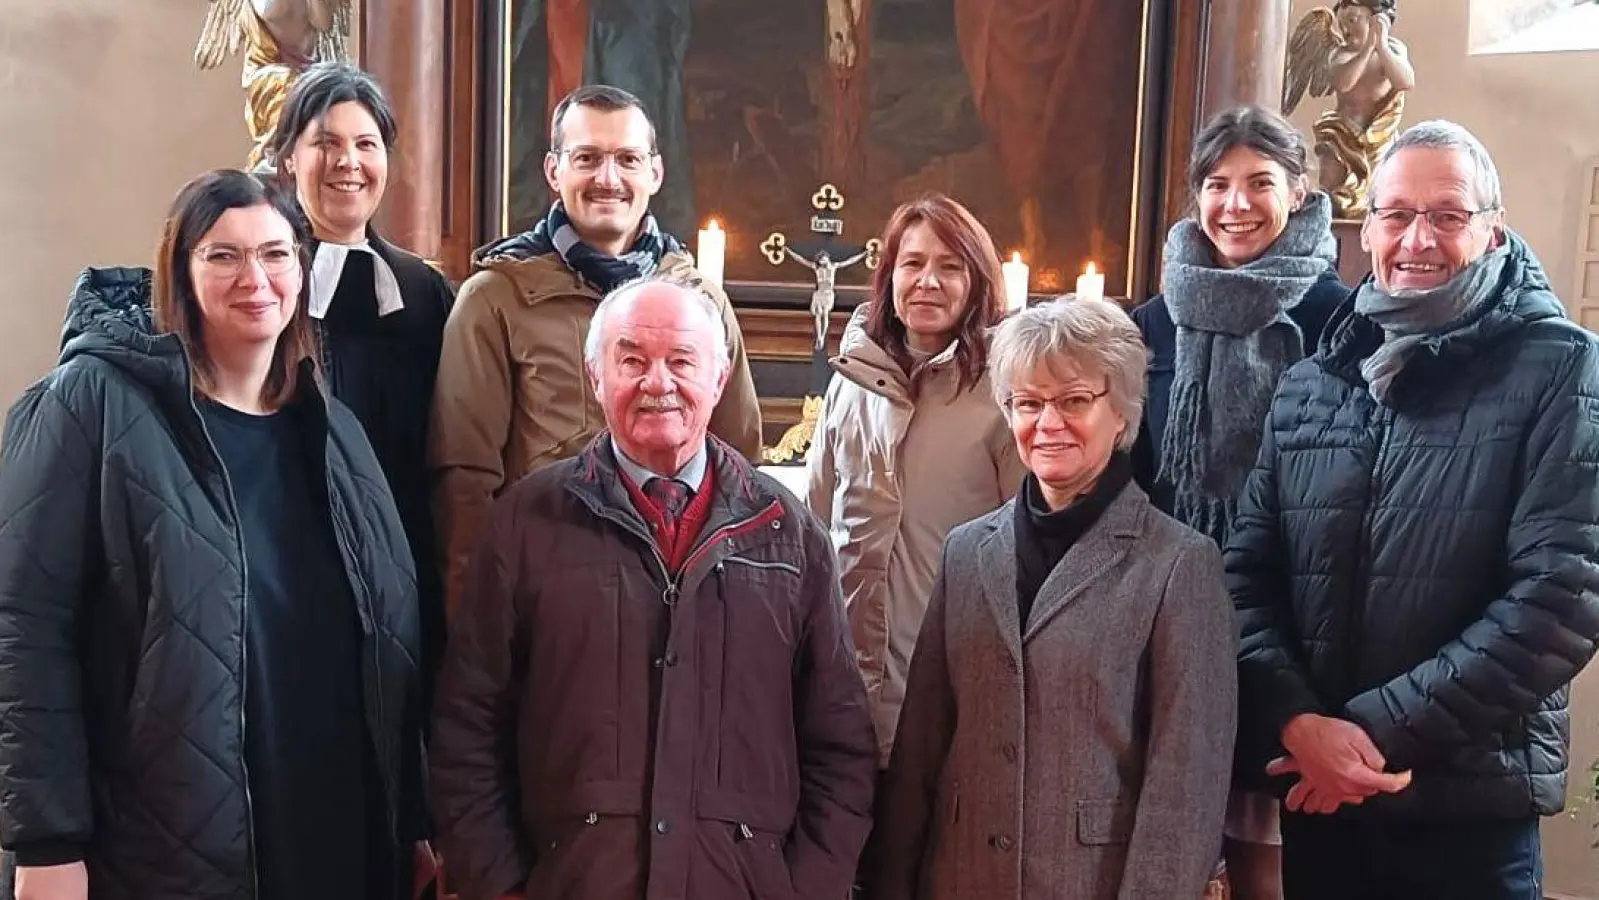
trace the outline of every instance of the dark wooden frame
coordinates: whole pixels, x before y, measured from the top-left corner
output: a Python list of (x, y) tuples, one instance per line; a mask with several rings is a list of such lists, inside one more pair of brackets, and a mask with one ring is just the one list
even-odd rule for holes
[[(440, 109), (402, 122), (401, 146), (442, 180), (442, 196), (433, 204), (424, 189), (424, 207), (390, 210), (393, 219), (410, 224), (425, 246), (415, 247), (457, 281), (469, 275), (471, 250), (505, 231), (504, 189), (508, 0), (363, 0), (363, 56), (393, 95), (396, 108), (416, 113), (429, 95), (444, 97)], [(1208, 48), (1235, 55), (1250, 46), (1248, 37), (1268, 43), (1282, 38), (1280, 0), (1145, 0), (1133, 214), (1127, 284), (1111, 287), (1124, 301), (1135, 302), (1159, 289), (1160, 250), (1166, 230), (1189, 206), (1184, 172), (1193, 137), (1205, 111), (1221, 103), (1252, 99), (1274, 107), (1279, 98), (1250, 95), (1273, 89), (1261, 66), (1214, 66)], [(728, 293), (740, 308), (802, 309), (809, 301), (810, 283), (795, 281), (729, 282)], [(859, 288), (840, 288), (840, 309), (851, 307)], [(1261, 47), (1259, 53), (1268, 68), (1283, 48)], [(386, 205), (405, 206), (410, 195), (403, 192)], [(1227, 34), (1210, 34), (1212, 19), (1221, 22)]]

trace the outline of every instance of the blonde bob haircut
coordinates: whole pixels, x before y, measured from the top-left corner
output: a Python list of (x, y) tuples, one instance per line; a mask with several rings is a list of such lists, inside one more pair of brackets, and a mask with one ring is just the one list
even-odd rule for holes
[(1136, 439), (1146, 394), (1149, 355), (1137, 327), (1122, 308), (1107, 300), (1078, 300), (1068, 295), (1012, 314), (996, 327), (989, 350), (989, 375), (996, 402), (1004, 406), (1016, 381), (1041, 368), (1058, 378), (1068, 366), (1086, 378), (1105, 377), (1108, 387), (1107, 402), (1128, 423), (1117, 443), (1118, 449), (1130, 450)]

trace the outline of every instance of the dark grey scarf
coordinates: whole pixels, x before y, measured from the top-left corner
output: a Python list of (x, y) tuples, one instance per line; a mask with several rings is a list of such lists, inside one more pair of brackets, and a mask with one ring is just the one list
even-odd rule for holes
[(1174, 487), (1174, 517), (1223, 543), (1245, 475), (1254, 464), (1262, 429), (1278, 380), (1286, 369), (1305, 355), (1303, 335), (1287, 313), (1336, 265), (1337, 247), (1331, 232), (1331, 204), (1326, 194), (1312, 193), (1300, 209), (1291, 214), (1284, 231), (1260, 259), (1230, 270), (1216, 265), (1214, 247), (1197, 222), (1186, 218), (1171, 229), (1164, 250), (1165, 299), (1176, 329), (1174, 377), (1162, 446), (1160, 479)]
[(1359, 365), (1373, 397), (1386, 405), (1393, 381), (1411, 353), (1428, 339), (1454, 330), (1496, 295), (1510, 256), (1509, 244), (1507, 240), (1465, 268), (1443, 285), (1427, 291), (1404, 291), (1394, 295), (1384, 293), (1371, 278), (1359, 288), (1354, 309), (1381, 327), (1385, 334), (1385, 342)]

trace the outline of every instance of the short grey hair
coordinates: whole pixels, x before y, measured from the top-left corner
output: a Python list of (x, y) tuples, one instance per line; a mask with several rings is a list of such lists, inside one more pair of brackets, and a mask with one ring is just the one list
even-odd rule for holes
[(988, 371), (995, 400), (1003, 407), (1016, 380), (1042, 368), (1048, 370), (1067, 362), (1085, 376), (1102, 375), (1107, 379), (1109, 405), (1129, 424), (1118, 441), (1118, 449), (1129, 450), (1136, 440), (1145, 400), (1150, 355), (1136, 326), (1121, 306), (1107, 300), (1077, 299), (1071, 294), (1016, 312), (999, 323), (991, 339)]
[(1419, 123), (1405, 130), (1384, 150), (1373, 170), (1373, 182), (1378, 171), (1400, 152), (1407, 149), (1424, 149), (1453, 150), (1463, 152), (1472, 161), (1475, 171), (1475, 188), (1482, 208), (1497, 210), (1503, 207), (1500, 178), (1496, 167), (1483, 143), (1465, 127), (1440, 118)]
[(600, 301), (590, 321), (584, 344), (584, 360), (590, 368), (598, 368), (603, 347), (605, 321), (611, 310), (623, 300), (642, 289), (653, 286), (665, 286), (673, 289), (682, 296), (698, 304), (710, 320), (715, 340), (715, 357), (724, 372), (730, 365), (729, 334), (720, 306), (705, 289), (700, 280), (672, 274), (657, 273), (628, 281), (615, 288)]

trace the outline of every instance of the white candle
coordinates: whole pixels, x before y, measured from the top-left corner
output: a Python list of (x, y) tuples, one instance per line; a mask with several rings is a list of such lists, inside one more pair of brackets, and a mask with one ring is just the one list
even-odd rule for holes
[(721, 287), (723, 281), (726, 243), (726, 234), (715, 220), (711, 219), (705, 229), (698, 231), (697, 256), (696, 262), (699, 272), (708, 280)]
[(1081, 300), (1089, 299), (1104, 300), (1105, 277), (1103, 273), (1097, 273), (1093, 262), (1089, 262), (1085, 272), (1077, 278), (1076, 299)]
[(1026, 306), (1028, 294), (1029, 266), (1022, 261), (1019, 253), (1013, 252), (1012, 260), (1002, 263), (1002, 271), (1008, 310), (1019, 310)]

